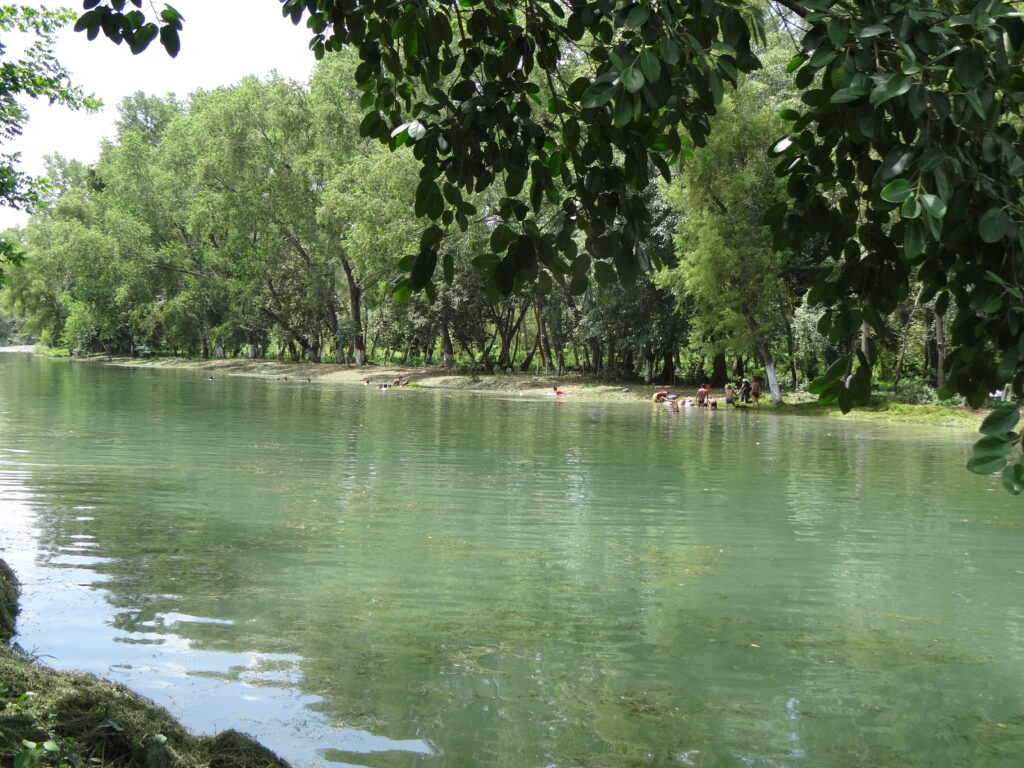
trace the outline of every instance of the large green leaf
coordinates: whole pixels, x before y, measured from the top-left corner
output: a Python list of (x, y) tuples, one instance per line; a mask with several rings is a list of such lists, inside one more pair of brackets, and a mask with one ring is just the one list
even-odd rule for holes
[(1009, 455), (1014, 446), (1013, 439), (1007, 435), (992, 435), (983, 438), (976, 442), (972, 449), (974, 456), (979, 457), (988, 457), (992, 458)]
[(969, 44), (957, 55), (954, 65), (954, 75), (965, 88), (971, 89), (978, 85), (986, 74), (986, 56), (979, 47)]
[(888, 184), (882, 189), (880, 194), (882, 198), (888, 202), (895, 203), (902, 203), (909, 198), (913, 191), (912, 185), (906, 179), (896, 179)]
[(431, 248), (420, 252), (417, 257), (410, 274), (410, 286), (414, 291), (421, 290), (432, 279), (437, 263), (437, 252)]
[(651, 13), (650, 8), (645, 5), (640, 4), (633, 7), (626, 19), (626, 26), (632, 28), (638, 28), (644, 25), (650, 17)]
[(907, 92), (913, 84), (913, 81), (907, 76), (900, 74), (888, 74), (877, 77), (877, 86), (872, 90), (869, 100), (871, 105), (877, 106), (897, 96)]
[(1014, 464), (1006, 466), (1002, 472), (1002, 479), (1004, 487), (1011, 493), (1018, 496), (1024, 489), (1024, 467), (1019, 462)]
[(1014, 404), (1006, 404), (995, 409), (984, 419), (979, 429), (982, 434), (992, 436), (1004, 435), (1010, 432), (1020, 419), (1020, 412), (1018, 406)]
[(981, 217), (978, 224), (978, 229), (982, 240), (987, 243), (994, 243), (1000, 240), (1010, 232), (1012, 224), (1002, 207), (992, 206)]
[(581, 98), (581, 105), (585, 108), (596, 108), (606, 105), (614, 96), (616, 89), (614, 84), (607, 82), (596, 83), (588, 88), (583, 94)]
[(645, 78), (641, 69), (635, 66), (629, 66), (621, 74), (621, 80), (626, 89), (630, 93), (635, 93), (641, 90), (645, 83)]
[(651, 49), (645, 49), (641, 54), (639, 59), (641, 68), (647, 81), (654, 83), (660, 78), (662, 69), (660, 60), (655, 52)]
[(992, 474), (1001, 470), (1006, 466), (1008, 460), (1004, 457), (989, 457), (985, 456), (979, 457), (974, 456), (967, 462), (967, 469), (972, 472), (979, 474)]

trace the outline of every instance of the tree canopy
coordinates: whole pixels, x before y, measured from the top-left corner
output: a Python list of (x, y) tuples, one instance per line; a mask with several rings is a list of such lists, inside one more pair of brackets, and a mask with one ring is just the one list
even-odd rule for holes
[[(43, 99), (75, 108), (99, 106), (97, 101), (72, 84), (69, 73), (53, 55), (54, 35), (57, 29), (74, 19), (74, 14), (67, 10), (38, 9), (16, 5), (0, 6), (0, 34), (4, 39), (0, 44), (0, 145), (22, 134), (28, 117), (21, 99), (26, 98)], [(18, 154), (0, 153), (0, 205), (17, 209), (29, 209), (38, 201), (41, 190), (40, 184), (18, 169)], [(17, 261), (20, 255), (12, 243), (0, 237), (0, 267), (4, 261)], [(13, 56), (9, 51), (9, 33), (23, 33), (28, 43)], [(3, 282), (3, 272), (0, 268), (0, 286)]]
[[(820, 283), (813, 299), (830, 306), (822, 325), (838, 337), (868, 322), (881, 331), (883, 315), (907, 295), (911, 273), (921, 274), (929, 296), (942, 293), (962, 310), (954, 327), (948, 382), (974, 403), (1008, 379), (1022, 384), (1024, 351), (1018, 350), (1022, 224), (1020, 106), (1024, 92), (1024, 24), (1013, 3), (990, 0), (955, 2), (777, 2), (768, 6), (723, 0), (653, 3), (630, 0), (504, 2), (496, 0), (349, 3), (343, 0), (282, 0), (282, 13), (312, 29), (311, 48), (318, 57), (353, 46), (362, 60), (353, 77), (363, 93), (361, 132), (396, 147), (409, 144), (421, 165), (416, 211), (438, 222), (424, 233), (406, 287), (420, 291), (435, 277), (439, 238), (477, 213), (466, 197), (496, 185), (498, 213), (515, 234), (495, 243), (500, 258), (487, 275), (505, 294), (543, 269), (562, 279), (582, 271), (578, 261), (605, 263), (623, 280), (631, 280), (652, 262), (643, 244), (652, 222), (643, 192), (658, 174), (667, 179), (691, 146), (704, 146), (727, 89), (761, 66), (754, 47), (768, 27), (793, 34), (796, 52), (787, 67), (800, 93), (801, 106), (783, 110), (790, 130), (773, 145), (791, 198), (768, 211), (777, 237), (793, 248), (821, 245), (815, 252), (843, 264), (836, 279)], [(177, 52), (181, 17), (169, 7), (148, 21), (138, 0), (88, 0), (77, 25), (94, 37), (100, 31), (139, 50), (158, 36), (170, 53)], [(842, 386), (838, 374), (823, 387)]]

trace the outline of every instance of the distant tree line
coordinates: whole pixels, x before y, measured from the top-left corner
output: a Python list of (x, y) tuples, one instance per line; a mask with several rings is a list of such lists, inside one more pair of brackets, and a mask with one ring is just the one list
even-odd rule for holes
[[(677, 177), (645, 192), (655, 220), (641, 246), (651, 271), (625, 280), (607, 262), (587, 257), (582, 241), (559, 241), (559, 248), (573, 255), (568, 272), (538, 264), (524, 277), (518, 271), (505, 294), (487, 275), (500, 268), (495, 252), (532, 248), (530, 240), (504, 223), (527, 201), (498, 195), (491, 187), (458, 202), (467, 229), (445, 233), (427, 217), (428, 208), (446, 202), (423, 196), (421, 165), (406, 149), (393, 152), (367, 136), (353, 73), (359, 61), (345, 52), (324, 57), (308, 86), (277, 78), (195, 93), (186, 100), (137, 94), (122, 102), (116, 135), (93, 166), (51, 158), (52, 192), (24, 230), (6, 233), (27, 254), (23, 267), (9, 270), (0, 303), (7, 316), (21, 318), (19, 333), (78, 354), (278, 357), (319, 362), (463, 366), (479, 370), (581, 371), (664, 382), (708, 380), (713, 384), (759, 375), (777, 400), (783, 388), (800, 388), (851, 349), (862, 345), (876, 356), (875, 378), (941, 384), (946, 330), (955, 310), (921, 297), (904, 301), (887, 317), (884, 335), (866, 325), (833, 342), (817, 331), (823, 312), (806, 301), (824, 258), (813, 241), (801, 249), (780, 248), (764, 223), (766, 212), (786, 198), (786, 180), (777, 176), (767, 148), (785, 128), (779, 114), (795, 98), (782, 73), (790, 52), (781, 34), (760, 54), (767, 67), (723, 99), (706, 146), (685, 151)], [(437, 278), (416, 294), (405, 286), (425, 243), (438, 248)], [(542, 199), (538, 221), (557, 218), (559, 207)], [(443, 183), (439, 194), (456, 200)]]

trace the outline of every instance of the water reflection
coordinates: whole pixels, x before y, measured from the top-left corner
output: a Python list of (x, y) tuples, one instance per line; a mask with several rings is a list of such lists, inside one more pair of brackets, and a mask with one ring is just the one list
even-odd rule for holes
[(980, 493), (987, 482), (956, 470), (962, 446), (944, 433), (901, 431), (747, 412), (666, 412), (646, 405), (599, 407), (405, 390), (387, 394), (231, 379), (207, 382), (183, 373), (109, 369), (49, 361), (0, 359), (0, 412), (3, 458), (0, 467), (0, 526), (8, 555), (30, 585), (21, 637), (66, 664), (110, 675), (167, 705), (198, 730), (240, 727), (293, 760), (364, 765), (894, 765), (948, 758), (1006, 766), (1022, 728), (1021, 576), (1016, 562), (1022, 541), (1010, 498)]

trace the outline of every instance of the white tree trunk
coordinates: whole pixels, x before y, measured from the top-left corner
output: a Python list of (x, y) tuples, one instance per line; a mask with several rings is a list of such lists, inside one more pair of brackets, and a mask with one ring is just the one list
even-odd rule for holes
[(768, 382), (769, 391), (774, 405), (782, 405), (782, 396), (780, 387), (774, 363), (769, 355), (764, 358), (765, 371)]

